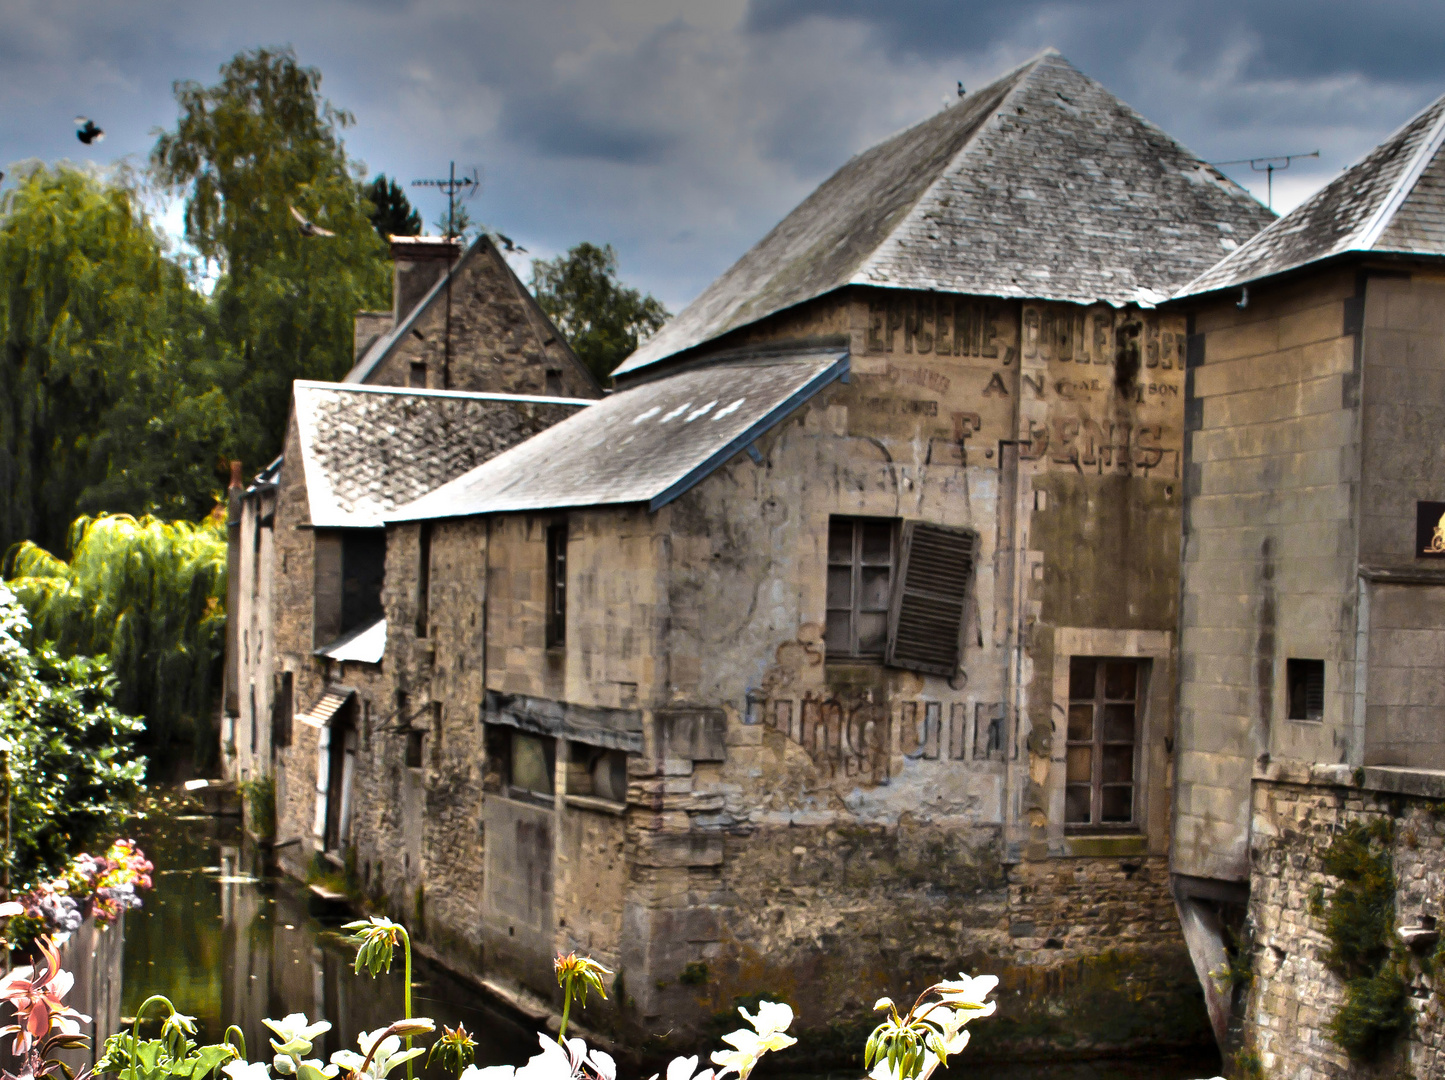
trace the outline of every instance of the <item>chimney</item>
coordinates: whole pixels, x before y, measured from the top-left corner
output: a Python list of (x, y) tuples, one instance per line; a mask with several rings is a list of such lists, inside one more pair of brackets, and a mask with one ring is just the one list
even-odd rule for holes
[(398, 325), (446, 272), (451, 264), (461, 254), (462, 246), (459, 240), (428, 236), (392, 236), (390, 240), (394, 269), (393, 310), (393, 325)]

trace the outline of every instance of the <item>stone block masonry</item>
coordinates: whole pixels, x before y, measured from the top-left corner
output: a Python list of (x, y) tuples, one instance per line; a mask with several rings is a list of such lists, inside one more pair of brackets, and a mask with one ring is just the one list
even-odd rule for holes
[(1367, 1075), (1437, 1076), (1445, 1066), (1445, 1026), (1438, 975), (1433, 972), (1433, 942), (1414, 954), (1400, 943), (1396, 951), (1406, 958), (1408, 1029), (1385, 1048), (1379, 1062), (1355, 1062), (1331, 1037), (1330, 1023), (1346, 999), (1343, 981), (1325, 965), (1330, 944), (1321, 910), (1340, 883), (1324, 870), (1323, 857), (1333, 841), (1353, 824), (1392, 823), (1393, 840), (1389, 853), (1396, 883), (1393, 927), (1420, 926), (1445, 915), (1445, 774), (1382, 767), (1353, 770), (1343, 766), (1275, 766), (1256, 774), (1253, 789), (1254, 832), (1251, 847), (1251, 889), (1246, 928), (1251, 979), (1243, 999), (1243, 1053), (1255, 1056), (1265, 1076), (1328, 1079)]

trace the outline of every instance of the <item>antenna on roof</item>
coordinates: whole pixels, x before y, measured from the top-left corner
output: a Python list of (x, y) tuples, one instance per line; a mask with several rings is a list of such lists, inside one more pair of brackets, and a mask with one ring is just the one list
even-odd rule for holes
[[(447, 195), (448, 205), (446, 239), (453, 242), (457, 240), (456, 215), (458, 196), (469, 199), (480, 190), (480, 181), (478, 170), (474, 167), (469, 175), (457, 176), (454, 161), (449, 163), (449, 177), (444, 179), (424, 179), (414, 180), (411, 186), (422, 186), (438, 188)], [(455, 257), (456, 244), (448, 244), (448, 268), (446, 278), (443, 367), (442, 376), (442, 389), (450, 389), (450, 344), (451, 280)]]
[(1320, 150), (1311, 152), (1286, 155), (1272, 155), (1247, 159), (1241, 159), (1207, 163), (1212, 166), (1219, 167), (1235, 165), (1249, 164), (1253, 171), (1267, 173), (1267, 207), (1272, 210), (1272, 176), (1274, 171), (1287, 169), (1293, 160), (1320, 157)]

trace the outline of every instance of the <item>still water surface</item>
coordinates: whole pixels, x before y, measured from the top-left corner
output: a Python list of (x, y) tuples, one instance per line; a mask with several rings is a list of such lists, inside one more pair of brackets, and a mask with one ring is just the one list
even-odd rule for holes
[[(243, 1029), (251, 1061), (270, 1058), (263, 1018), (298, 1012), (331, 1020), (334, 1029), (317, 1041), (316, 1054), (324, 1059), (337, 1049), (354, 1046), (357, 1032), (383, 1027), (403, 1015), (401, 956), (390, 973), (376, 979), (352, 973), (353, 948), (343, 943), (337, 921), (324, 922), (309, 913), (305, 892), (288, 880), (265, 877), (256, 854), (230, 820), (186, 816), (149, 819), (134, 834), (156, 866), (155, 885), (143, 908), (127, 915), (122, 1015), (129, 1017), (152, 992), (168, 995), (181, 1012), (196, 1016), (202, 1042), (217, 1041), (229, 1022)], [(478, 1041), (477, 1064), (520, 1064), (536, 1051), (536, 1035), (504, 1008), (492, 1006), (477, 990), (418, 958), (414, 968), (413, 1011), (450, 1026), (462, 1021)], [(966, 1054), (946, 1076), (999, 1080), (1179, 1080), (1216, 1075), (1218, 1057), (1145, 1059), (1064, 1064), (984, 1065), (966, 1062)], [(838, 1073), (829, 1078), (793, 1076), (788, 1080), (857, 1080), (857, 1073)], [(445, 1080), (438, 1070), (425, 1080)]]

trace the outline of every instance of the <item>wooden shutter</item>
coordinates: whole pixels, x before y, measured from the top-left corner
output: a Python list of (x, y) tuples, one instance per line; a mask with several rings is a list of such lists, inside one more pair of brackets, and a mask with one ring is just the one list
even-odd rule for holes
[(972, 575), (977, 536), (968, 530), (919, 522), (906, 522), (903, 528), (901, 556), (890, 609), (886, 663), (891, 666), (950, 677), (957, 673), (961, 650), (964, 617)]

